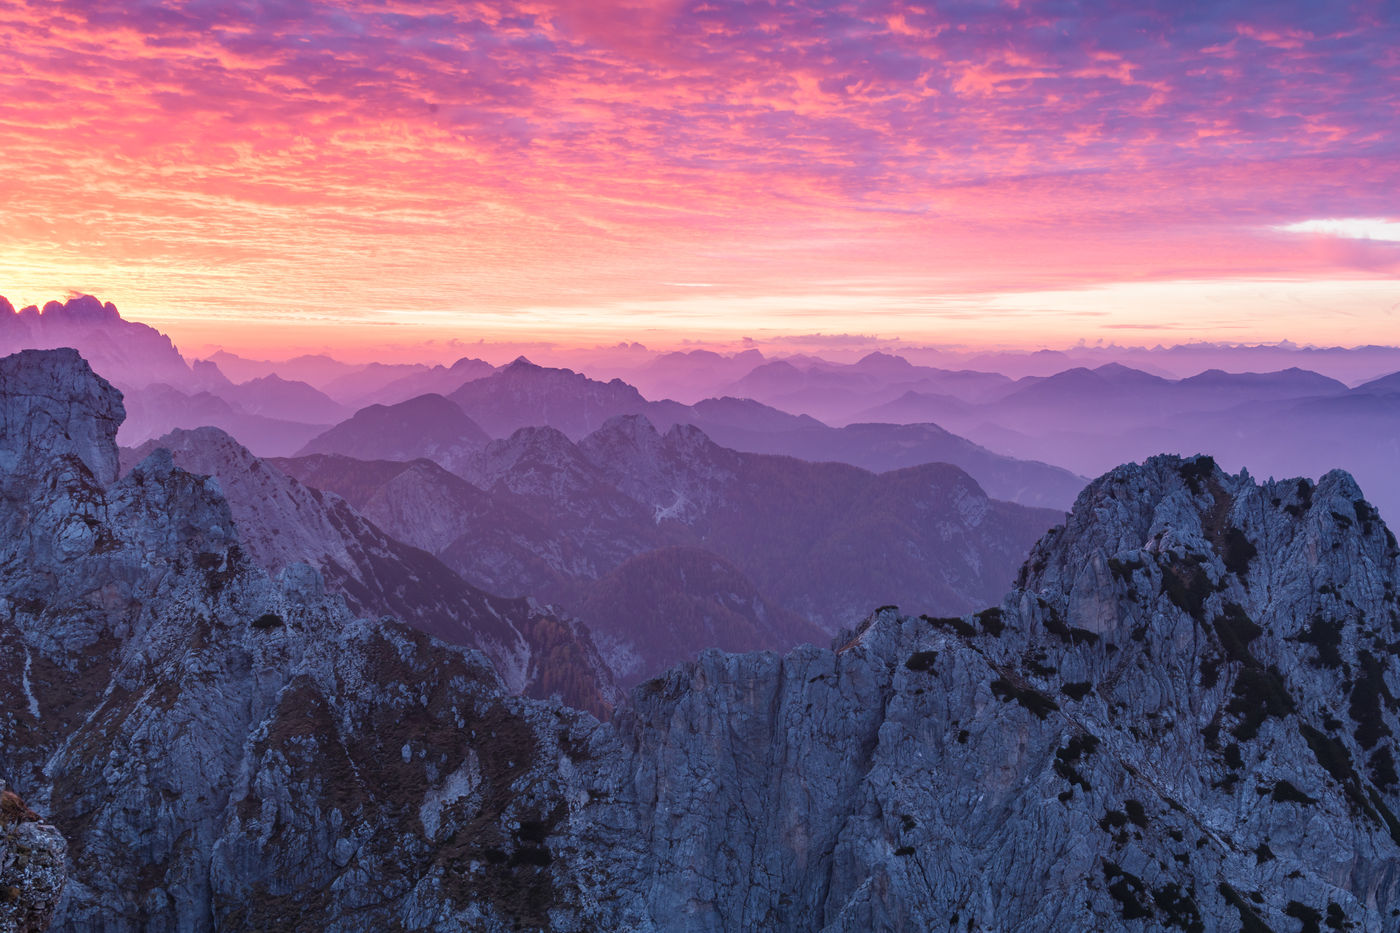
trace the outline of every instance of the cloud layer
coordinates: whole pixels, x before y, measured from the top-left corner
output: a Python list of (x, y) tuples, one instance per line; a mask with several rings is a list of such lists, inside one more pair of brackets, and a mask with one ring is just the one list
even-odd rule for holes
[(1072, 2), (1068, 0), (932, 3), (566, 0), (513, 3), (434, 2), (0, 2), (0, 198), (8, 291), (72, 286), (171, 315), (383, 321), (586, 332), (633, 327), (721, 326), (727, 298), (774, 326), (869, 329), (850, 319), (863, 307), (892, 308), (937, 321), (937, 297), (1076, 289), (1116, 282), (1291, 277), (1318, 280), (1396, 275), (1400, 245), (1350, 242), (1323, 228), (1284, 228), (1324, 218), (1395, 218), (1400, 166), (1400, 8), (1391, 2)]

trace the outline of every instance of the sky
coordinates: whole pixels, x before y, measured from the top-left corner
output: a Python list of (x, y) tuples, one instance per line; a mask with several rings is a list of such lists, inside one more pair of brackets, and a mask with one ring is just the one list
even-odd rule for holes
[(853, 333), (954, 346), (1062, 346), (1078, 341), (1280, 341), (1345, 345), (1400, 342), (1400, 2), (974, 0), (947, 3), (570, 0), (527, 2), (0, 2), (0, 291), (18, 305), (89, 292), (190, 345), (221, 345), (247, 353), (316, 348), (397, 348), (469, 340), (640, 341), (652, 347)]

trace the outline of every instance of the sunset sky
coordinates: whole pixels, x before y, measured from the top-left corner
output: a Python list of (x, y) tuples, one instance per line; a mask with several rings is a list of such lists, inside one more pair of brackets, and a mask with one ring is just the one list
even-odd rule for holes
[(440, 339), (639, 340), (653, 346), (798, 334), (868, 334), (948, 345), (1066, 345), (1080, 339), (1152, 344), (1197, 338), (1351, 344), (1400, 342), (1400, 2), (1072, 2), (1068, 0), (964, 0), (956, 3), (770, 2), (528, 2), (0, 3), (0, 292), (19, 305), (88, 291), (187, 343), (241, 349), (408, 346)]

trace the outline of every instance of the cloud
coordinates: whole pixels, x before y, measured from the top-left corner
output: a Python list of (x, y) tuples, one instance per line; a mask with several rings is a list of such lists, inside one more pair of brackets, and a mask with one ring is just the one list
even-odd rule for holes
[(1379, 218), (1339, 218), (1337, 219), (1313, 219), (1281, 225), (1277, 228), (1283, 232), (1317, 234), (1344, 238), (1392, 242), (1400, 242), (1400, 222)]

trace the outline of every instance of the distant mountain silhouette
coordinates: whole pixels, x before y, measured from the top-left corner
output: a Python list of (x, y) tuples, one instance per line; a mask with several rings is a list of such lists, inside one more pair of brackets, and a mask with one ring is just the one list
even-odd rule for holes
[(24, 349), (48, 349), (70, 347), (79, 351), (96, 372), (123, 390), (159, 383), (190, 387), (192, 376), (190, 368), (168, 337), (148, 325), (123, 319), (114, 304), (81, 294), (64, 302), (50, 301), (40, 308), (31, 305), (17, 312), (9, 301), (0, 296), (0, 356)]
[(860, 412), (888, 402), (909, 392), (944, 395), (971, 400), (992, 398), (1011, 387), (1011, 381), (998, 373), (948, 370), (916, 365), (901, 357), (876, 351), (853, 364), (838, 364), (820, 360), (791, 361), (779, 360), (763, 364), (721, 390), (723, 394), (753, 398), (786, 411), (808, 414), (833, 424), (845, 423)]
[[(740, 450), (850, 463), (878, 472), (929, 462), (948, 462), (967, 470), (993, 497), (1038, 506), (1066, 509), (1085, 480), (1063, 469), (998, 455), (934, 425), (893, 425), (832, 428), (808, 416), (792, 415), (752, 400), (729, 397), (703, 400), (688, 406), (670, 400), (650, 401), (621, 379), (603, 383), (570, 370), (542, 367), (520, 358), (494, 374), (470, 381), (449, 396), (484, 433), (501, 438), (523, 427), (549, 426), (578, 441), (617, 415), (642, 415), (662, 431), (676, 424), (694, 424), (720, 444)], [(404, 443), (393, 449), (370, 438), (381, 429), (364, 426), (352, 429), (347, 422), (301, 452), (334, 452), (365, 459), (411, 459), (432, 454)], [(391, 425), (402, 419), (441, 443), (458, 436), (458, 417), (443, 408), (441, 424), (429, 424), (421, 412), (389, 406), (376, 414), (373, 424)]]
[(339, 453), (372, 460), (377, 459), (411, 460), (423, 457), (434, 459), (453, 470), (462, 467), (471, 456), (490, 441), (490, 437), (456, 405), (441, 395), (428, 394), (392, 406), (374, 405), (362, 409), (350, 418), (311, 439), (298, 451), (299, 455)]
[(495, 372), (497, 368), (482, 360), (471, 358), (461, 358), (450, 366), (435, 366), (401, 376), (385, 385), (368, 390), (361, 394), (347, 397), (350, 404), (357, 408), (372, 404), (391, 405), (427, 394), (447, 395), (460, 388), (467, 382), (482, 378)]
[(626, 380), (635, 386), (649, 398), (670, 398), (685, 402), (692, 402), (714, 394), (717, 387), (729, 384), (765, 361), (764, 355), (754, 348), (733, 354), (722, 354), (708, 350), (697, 350), (662, 353), (645, 366), (626, 374)]
[(532, 363), (522, 357), (504, 367), (494, 375), (467, 383), (448, 396), (494, 437), (503, 437), (522, 427), (550, 426), (576, 440), (595, 430), (611, 417), (621, 414), (645, 414), (657, 423), (668, 424), (687, 417), (687, 407), (673, 401), (649, 402), (635, 388), (619, 379), (604, 383), (567, 369), (547, 368)]
[(351, 415), (352, 410), (332, 399), (306, 382), (287, 380), (273, 374), (217, 390), (217, 394), (239, 407), (246, 413), (310, 424), (333, 424)]
[[(577, 443), (552, 427), (523, 428), (484, 447), (455, 475), (422, 460), (397, 465), (324, 456), (275, 461), (307, 484), (342, 494), (393, 535), (431, 551), (473, 583), (508, 594), (531, 592), (571, 613), (602, 605), (599, 582), (651, 551), (679, 547), (708, 552), (728, 568), (718, 577), (740, 575), (754, 598), (727, 603), (729, 590), (687, 589), (684, 599), (693, 607), (749, 606), (726, 624), (728, 630), (763, 638), (745, 644), (770, 648), (792, 643), (796, 616), (830, 633), (857, 620), (873, 601), (936, 613), (964, 611), (1004, 586), (1032, 541), (1063, 514), (991, 500), (971, 478), (954, 466), (935, 464), (879, 475), (852, 466), (741, 452), (719, 446), (694, 425), (675, 425), (661, 434), (642, 416), (618, 416)], [(626, 683), (705, 648), (703, 632), (647, 630), (680, 624), (654, 614), (608, 627), (607, 658)], [(607, 587), (627, 589), (646, 577), (640, 569), (613, 577)], [(678, 568), (686, 562), (674, 559), (634, 567)], [(660, 645), (669, 645), (676, 653), (660, 656)]]
[(175, 430), (212, 426), (232, 434), (251, 450), (262, 456), (287, 455), (300, 449), (309, 439), (325, 430), (325, 424), (311, 424), (248, 413), (224, 397), (207, 390), (187, 392), (166, 384), (156, 384), (125, 391), (124, 400), (128, 416), (118, 436), (123, 446), (135, 446)]
[(222, 349), (211, 354), (207, 360), (217, 365), (227, 377), (235, 382), (242, 382), (274, 374), (289, 380), (303, 381), (321, 389), (333, 380), (360, 370), (362, 366), (337, 360), (325, 354), (308, 354), (281, 361), (252, 360)]

